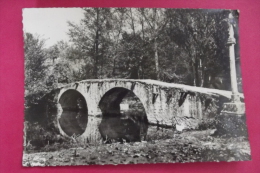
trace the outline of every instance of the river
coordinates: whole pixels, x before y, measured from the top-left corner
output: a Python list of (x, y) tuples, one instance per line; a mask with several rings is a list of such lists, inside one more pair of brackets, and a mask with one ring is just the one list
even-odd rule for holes
[[(125, 111), (121, 111), (120, 115), (116, 115), (112, 116), (102, 115), (102, 119), (99, 128), (100, 133), (104, 141), (108, 143), (113, 142), (133, 142), (146, 140), (153, 139), (157, 137), (158, 133), (165, 133), (166, 129), (168, 132), (173, 134), (173, 129), (168, 129), (160, 128), (156, 126), (148, 125), (148, 122), (146, 116), (143, 112), (139, 110), (139, 112), (135, 109), (136, 110)], [(60, 125), (62, 130), (69, 136), (78, 136), (83, 134), (87, 126), (88, 120), (88, 116), (86, 111), (70, 111), (67, 110), (63, 111), (59, 120)]]

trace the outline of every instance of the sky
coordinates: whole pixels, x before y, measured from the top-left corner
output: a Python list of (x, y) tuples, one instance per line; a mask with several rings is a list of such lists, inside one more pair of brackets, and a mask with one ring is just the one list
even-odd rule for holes
[(69, 28), (68, 27), (67, 21), (70, 21), (74, 23), (79, 24), (81, 19), (84, 17), (83, 10), (80, 8), (25, 8), (27, 9), (23, 9), (23, 28), (24, 32), (28, 32), (34, 34), (38, 34), (41, 38), (46, 39), (45, 46), (49, 47), (62, 40), (67, 41), (69, 41), (69, 38), (67, 34)]

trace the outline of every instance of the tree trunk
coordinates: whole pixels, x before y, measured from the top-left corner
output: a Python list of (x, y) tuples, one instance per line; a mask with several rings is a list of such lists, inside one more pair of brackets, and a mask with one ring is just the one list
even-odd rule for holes
[(200, 78), (200, 87), (203, 87), (204, 83), (204, 77), (203, 70), (202, 61), (200, 58), (199, 63), (200, 74), (199, 72)]
[(195, 63), (192, 63), (193, 77), (193, 85), (196, 86), (196, 76), (195, 67)]
[(145, 39), (144, 35), (145, 36), (144, 26), (143, 15), (141, 20), (142, 32), (142, 38), (144, 42), (144, 37)]
[(158, 80), (160, 79), (159, 70), (159, 63), (158, 56), (158, 52), (157, 37), (156, 39), (157, 35), (157, 29), (156, 18), (156, 14), (157, 12), (155, 7), (154, 12), (154, 20), (153, 18), (154, 26), (153, 25), (154, 33), (153, 35), (154, 39), (154, 50), (155, 56), (154, 54), (155, 61), (156, 77), (157, 81)]
[(199, 75), (199, 66), (198, 68), (199, 64), (199, 63), (197, 59), (195, 61), (194, 67), (195, 65), (195, 86), (200, 86), (200, 85), (199, 78), (200, 80)]
[(156, 75), (156, 79), (159, 80), (160, 78), (159, 72), (159, 68), (158, 53), (157, 42), (155, 38), (154, 46), (155, 56), (154, 54), (155, 58), (155, 63)]
[(115, 57), (114, 56), (113, 62), (113, 66), (112, 77), (114, 78), (115, 77), (115, 73), (116, 63)]
[(133, 17), (131, 8), (130, 9), (130, 13), (131, 17), (132, 29), (135, 36), (135, 29)]
[(98, 7), (96, 12), (97, 12), (96, 16), (97, 14), (96, 24), (97, 26), (95, 38), (95, 54), (94, 67), (93, 74), (94, 78), (98, 78), (98, 52), (99, 36), (99, 10)]

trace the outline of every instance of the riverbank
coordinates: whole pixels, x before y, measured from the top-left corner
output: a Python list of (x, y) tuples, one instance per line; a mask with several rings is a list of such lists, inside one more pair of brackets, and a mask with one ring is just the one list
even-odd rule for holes
[(100, 165), (111, 164), (125, 164), (148, 163), (157, 163), (194, 162), (217, 161), (231, 161), (250, 160), (250, 147), (248, 141), (244, 137), (228, 138), (220, 138), (210, 136), (215, 130), (205, 130), (203, 131), (192, 131), (173, 134), (172, 138), (168, 139), (127, 143), (122, 143), (102, 144), (94, 146), (89, 146), (66, 149), (62, 149), (58, 151), (50, 152), (32, 153), (28, 154), (24, 153), (23, 160), (23, 166), (52, 166), (79, 165), (91, 165), (96, 164)]

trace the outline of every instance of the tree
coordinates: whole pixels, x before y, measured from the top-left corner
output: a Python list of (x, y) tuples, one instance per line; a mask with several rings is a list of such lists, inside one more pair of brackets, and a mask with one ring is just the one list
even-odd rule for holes
[[(142, 78), (144, 74), (143, 65), (143, 60), (144, 58), (147, 54), (147, 42), (145, 42), (144, 37), (141, 36), (141, 26), (139, 22), (140, 16), (140, 14), (137, 9), (133, 9), (129, 8), (130, 9), (126, 9), (124, 15), (126, 16), (124, 20), (122, 21), (126, 24), (123, 25), (124, 27), (121, 32), (121, 36), (119, 42), (121, 46), (120, 49), (122, 51), (118, 51), (118, 57), (117, 67), (118, 71), (124, 71), (123, 76), (125, 78), (137, 79)], [(118, 72), (121, 74), (123, 73)]]
[(187, 10), (175, 11), (168, 10), (168, 16), (171, 20), (170, 25), (168, 25), (167, 32), (171, 40), (177, 44), (180, 50), (181, 48), (183, 53), (183, 61), (185, 61), (187, 65), (189, 73), (192, 75), (189, 80), (192, 79), (193, 85), (198, 86), (208, 87), (210, 78), (214, 77), (214, 74), (223, 74), (223, 69), (227, 69), (229, 67), (223, 67), (223, 63), (226, 65), (222, 58), (226, 52), (225, 44), (227, 37), (227, 33), (225, 33), (225, 24), (221, 22), (226, 16), (226, 11), (217, 11), (217, 13), (211, 11), (205, 10), (191, 10), (185, 9)]
[(158, 49), (158, 42), (160, 35), (160, 31), (165, 29), (164, 28), (168, 22), (167, 18), (165, 18), (165, 9), (160, 9), (156, 8), (150, 9), (146, 8), (143, 8), (139, 9), (139, 11), (142, 15), (141, 22), (143, 31), (144, 26), (147, 26), (146, 32), (149, 34), (149, 38), (152, 40), (153, 44), (154, 58), (156, 75), (156, 79), (159, 80), (160, 80), (159, 64)]
[(36, 98), (35, 97), (36, 101), (41, 96), (42, 96), (46, 89), (44, 82), (47, 66), (45, 62), (46, 58), (46, 53), (44, 47), (45, 40), (41, 39), (39, 36), (35, 36), (30, 33), (26, 33), (25, 32), (24, 37), (25, 65), (25, 96), (26, 96), (38, 93), (42, 93)]
[(57, 88), (60, 84), (64, 84), (72, 82), (81, 80), (92, 77), (92, 76), (91, 72), (86, 70), (90, 69), (92, 68), (85, 68), (89, 66), (88, 65), (81, 57), (81, 52), (80, 52), (72, 46), (68, 44), (69, 43), (63, 41), (59, 41), (54, 45), (46, 50), (47, 54), (46, 56), (49, 63), (48, 66), (48, 71), (46, 75), (46, 85), (51, 91), (51, 88)]
[[(88, 63), (86, 64), (92, 64), (92, 70), (93, 78), (99, 78), (103, 68), (103, 59), (105, 51), (104, 51), (107, 47), (106, 40), (107, 32), (111, 26), (109, 20), (110, 12), (110, 8), (84, 8), (84, 19), (82, 19), (80, 25), (77, 25), (70, 22), (68, 23), (70, 28), (68, 33), (72, 41), (76, 47), (82, 54)], [(98, 72), (100, 68), (101, 72)]]
[(228, 72), (228, 61), (226, 57), (228, 54), (226, 46), (227, 32), (223, 32), (227, 30), (224, 20), (227, 16), (228, 10), (216, 10), (168, 9), (124, 8), (87, 8), (83, 10), (85, 16), (79, 25), (69, 22), (70, 29), (68, 33), (73, 44), (71, 54), (72, 59), (76, 59), (86, 66), (78, 71), (75, 76), (82, 76), (77, 79), (94, 78), (144, 78), (155, 79), (169, 82), (173, 82), (205, 87), (216, 87), (215, 79), (219, 77), (214, 74), (219, 74), (223, 76)]

